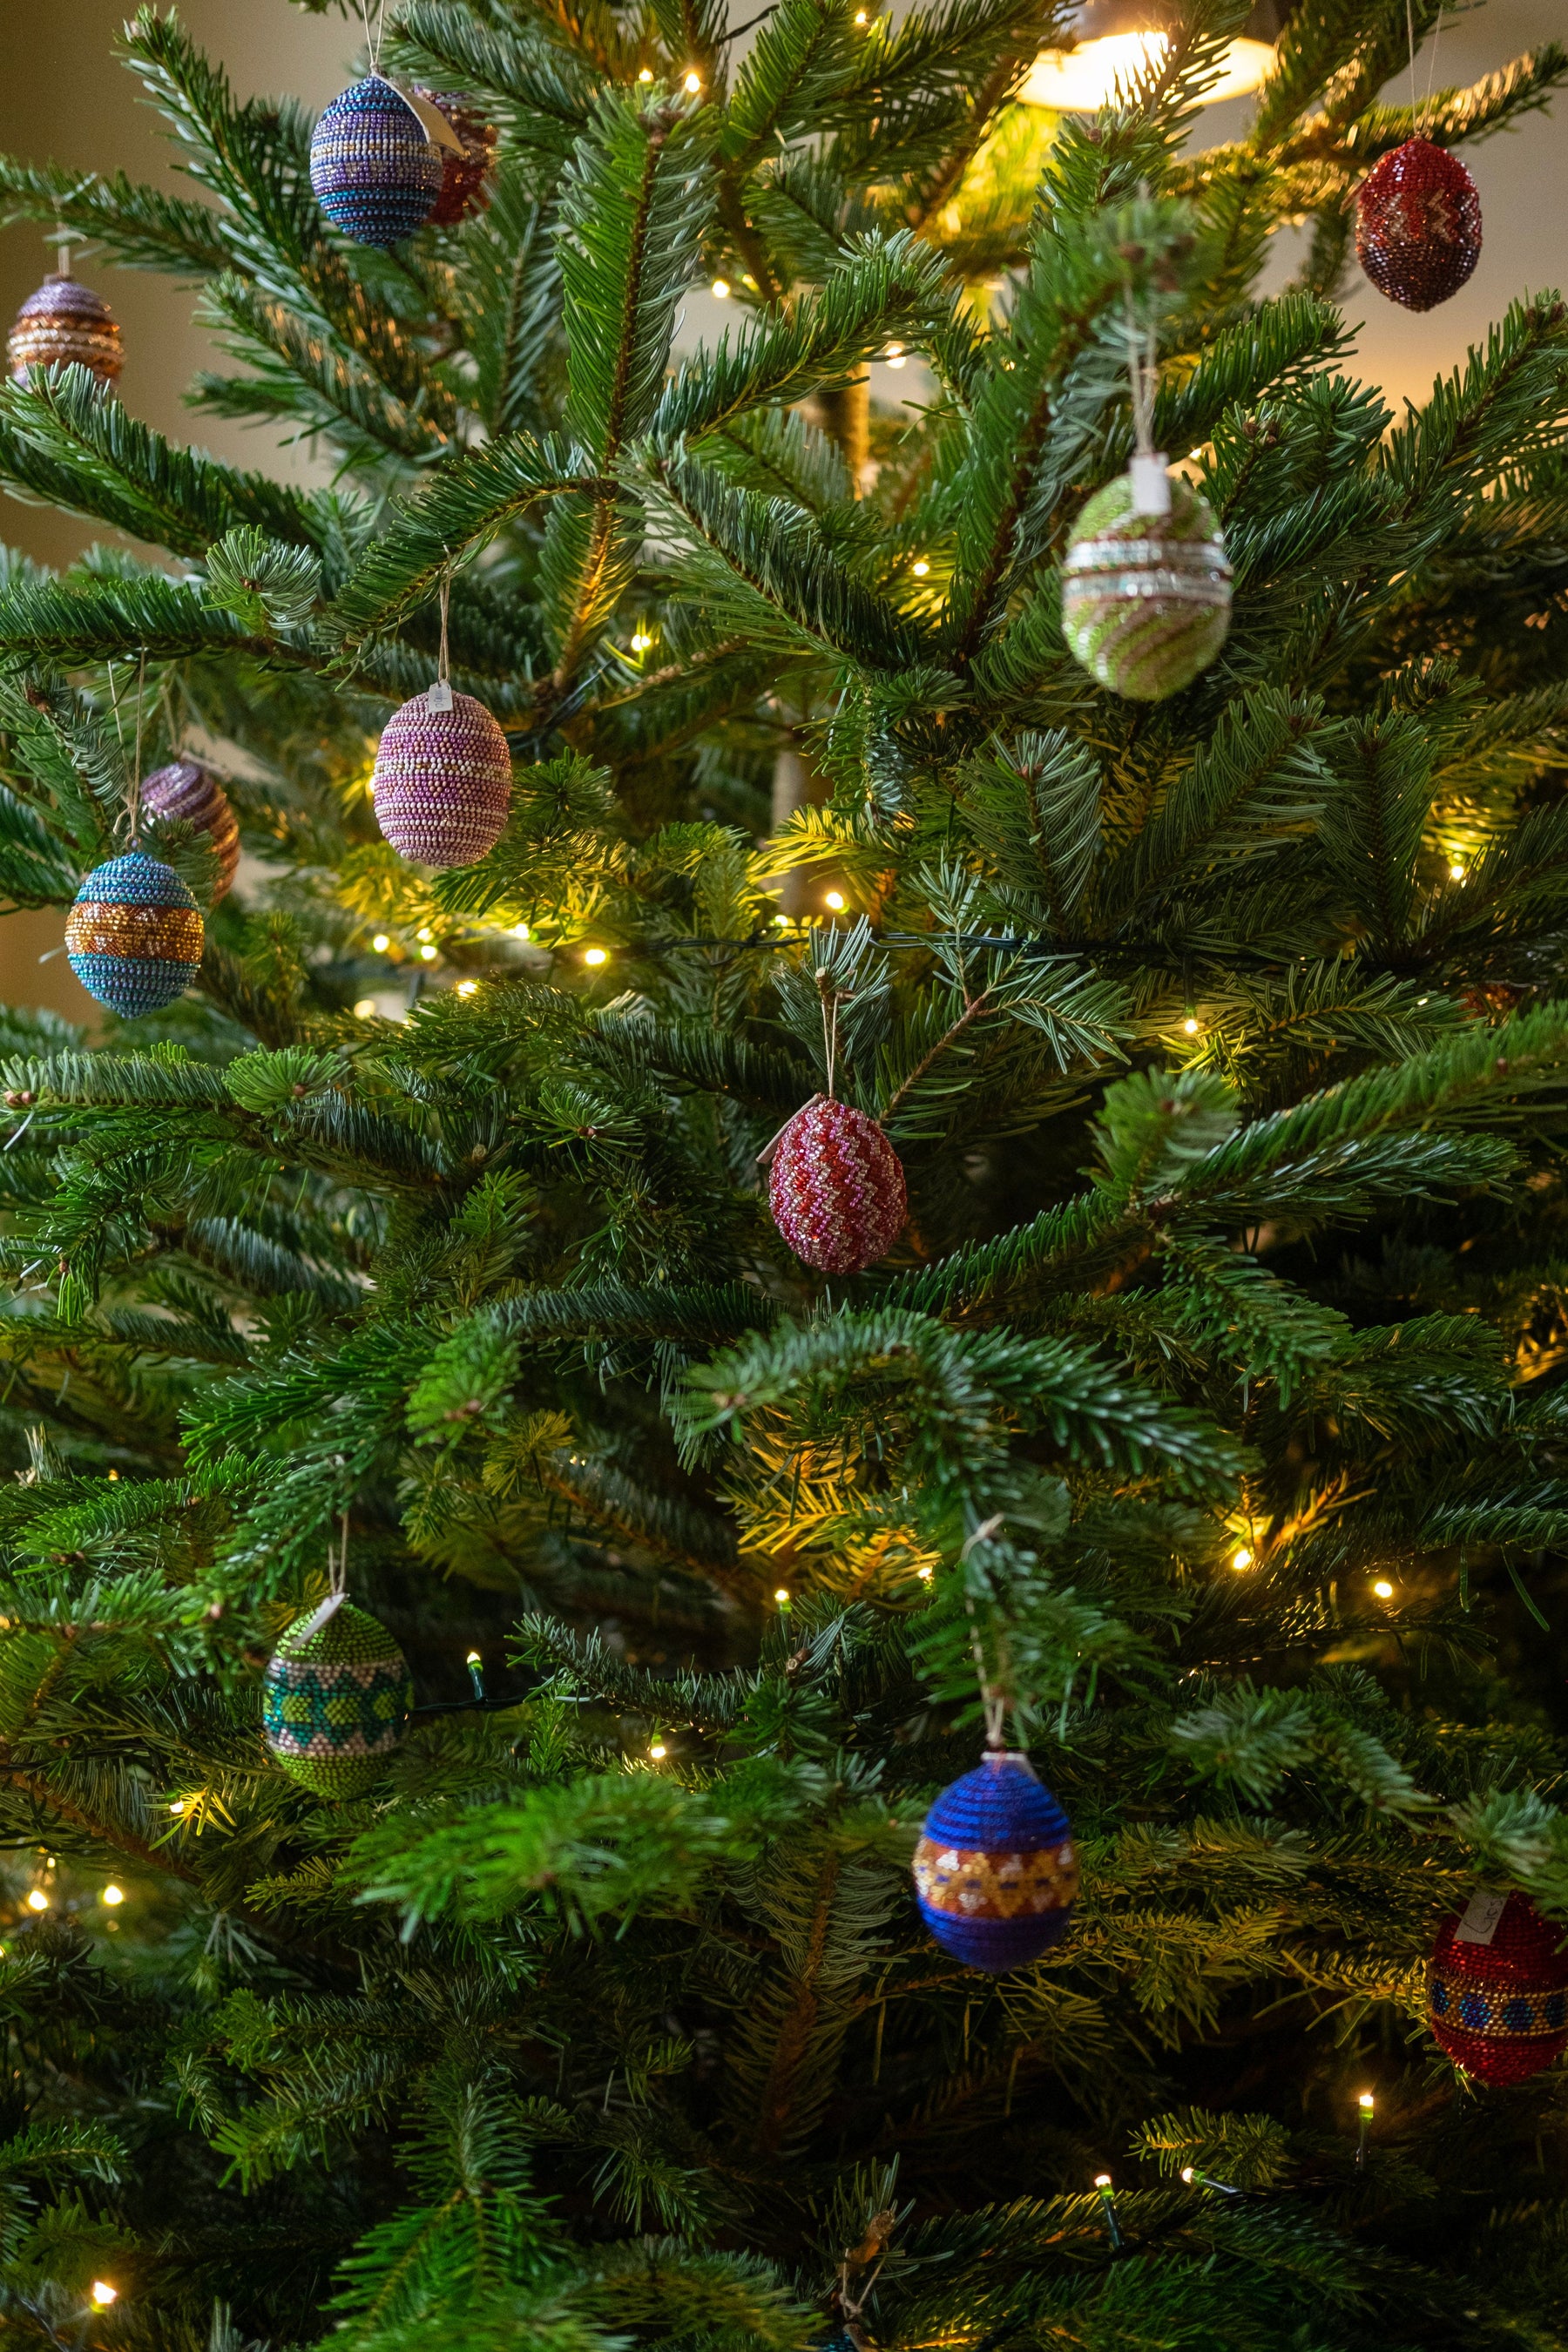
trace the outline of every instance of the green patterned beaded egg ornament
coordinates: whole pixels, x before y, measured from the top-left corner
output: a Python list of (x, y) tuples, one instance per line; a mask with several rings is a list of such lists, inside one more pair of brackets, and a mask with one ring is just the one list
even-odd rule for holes
[(1125, 698), (1157, 702), (1183, 689), (1213, 663), (1226, 640), (1230, 621), (1231, 583), (1223, 538), (1204, 497), (1180, 476), (1170, 477), (1168, 513), (1135, 512), (1132, 477), (1126, 474), (1100, 490), (1083, 509), (1068, 544), (1063, 568), (1063, 629), (1069, 649), (1100, 683)]
[(414, 1694), (405, 1660), (395, 1639), (374, 1617), (336, 1595), (286, 1632), (268, 1663), (264, 1678), (264, 1735), (267, 1746), (284, 1771), (320, 1795), (340, 1799), (362, 1794), (375, 1782), (404, 1736)]

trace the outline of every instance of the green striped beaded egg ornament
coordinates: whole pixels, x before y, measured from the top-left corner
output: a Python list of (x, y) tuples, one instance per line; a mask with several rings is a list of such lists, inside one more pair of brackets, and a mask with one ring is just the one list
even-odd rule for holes
[(282, 1770), (319, 1795), (338, 1799), (360, 1795), (374, 1784), (404, 1736), (414, 1696), (407, 1665), (396, 1641), (375, 1618), (336, 1593), (284, 1634), (268, 1663), (264, 1678), (264, 1735), (267, 1746)]
[(1161, 701), (1185, 688), (1215, 660), (1229, 629), (1232, 580), (1221, 532), (1202, 493), (1178, 476), (1165, 476), (1165, 511), (1149, 511), (1160, 499), (1131, 472), (1104, 487), (1085, 506), (1068, 544), (1063, 568), (1063, 629), (1070, 651), (1101, 685), (1130, 700)]

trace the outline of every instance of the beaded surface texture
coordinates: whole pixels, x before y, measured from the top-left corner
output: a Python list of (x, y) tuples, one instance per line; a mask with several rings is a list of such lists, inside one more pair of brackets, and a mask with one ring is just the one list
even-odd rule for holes
[(66, 941), (71, 970), (95, 1000), (126, 1019), (156, 1010), (174, 1003), (196, 976), (203, 950), (204, 925), (192, 894), (171, 867), (136, 849), (104, 864), (85, 879), (67, 919)]
[(1520, 2083), (1547, 2067), (1568, 2047), (1568, 1952), (1561, 1948), (1565, 1929), (1542, 1916), (1529, 1898), (1516, 1892), (1509, 1895), (1489, 1943), (1468, 1942), (1458, 1936), (1464, 1914), (1447, 1920), (1436, 1939), (1428, 1972), (1428, 2014), (1435, 2040), (1466, 2073), (1489, 2084)]
[(902, 1165), (879, 1124), (851, 1106), (818, 1095), (797, 1113), (783, 1131), (772, 1161), (768, 1202), (776, 1225), (795, 1254), (805, 1265), (833, 1274), (857, 1273), (882, 1257), (901, 1231), (908, 1213)]
[(510, 805), (511, 761), (506, 737), (491, 714), (475, 698), (454, 692), (450, 711), (431, 709), (426, 695), (415, 696), (394, 714), (380, 739), (373, 780), (375, 814), (384, 837), (409, 861), (442, 867), (471, 864), (487, 854), (504, 831)]
[(121, 330), (100, 296), (67, 275), (51, 275), (21, 307), (7, 341), (8, 364), (12, 376), (23, 380), (33, 367), (59, 367), (73, 363), (84, 364), (105, 386), (116, 383), (122, 370), (123, 355)]
[(1386, 298), (1415, 311), (1425, 311), (1449, 299), (1467, 282), (1476, 268), (1483, 241), (1479, 194), (1468, 171), (1458, 158), (1425, 140), (1416, 137), (1382, 158), (1357, 193), (1357, 257), (1368, 278)]
[(921, 1916), (933, 1937), (942, 1948), (971, 1967), (995, 1973), (1026, 1963), (1049, 1948), (1066, 1934), (1079, 1887), (1079, 1869), (1067, 1815), (1022, 1756), (989, 1754), (979, 1768), (953, 1783), (939, 1797), (926, 1818), (914, 1857), (913, 1873)]
[(350, 86), (330, 103), (317, 121), (310, 142), (310, 186), (330, 223), (355, 242), (390, 247), (428, 221), (443, 184), (440, 151), (431, 142), (416, 115), (390, 83), (374, 74)]
[(498, 133), (474, 101), (416, 86), (416, 95), (437, 108), (463, 143), (463, 154), (443, 152), (441, 185), (430, 220), (436, 226), (451, 226), (485, 209), (489, 202), (489, 174), (498, 142)]
[(357, 1794), (375, 1782), (385, 1760), (403, 1739), (413, 1696), (406, 1663), (395, 1639), (374, 1616), (345, 1601), (315, 1630), (286, 1632), (268, 1663), (264, 1678), (264, 1738), (280, 1768), (311, 1790), (329, 1797)]
[(231, 888), (241, 853), (237, 822), (226, 793), (200, 763), (182, 758), (151, 773), (142, 784), (142, 801), (145, 808), (162, 818), (182, 820), (209, 834), (217, 866), (212, 902), (216, 905)]
[(1204, 498), (1178, 475), (1171, 477), (1171, 512), (1159, 517), (1134, 513), (1131, 476), (1123, 476), (1099, 491), (1083, 508), (1063, 561), (1063, 632), (1072, 654), (1105, 687), (1127, 698), (1155, 702), (1181, 690), (1212, 664), (1226, 640), (1231, 615), (1231, 580), (1222, 535)]

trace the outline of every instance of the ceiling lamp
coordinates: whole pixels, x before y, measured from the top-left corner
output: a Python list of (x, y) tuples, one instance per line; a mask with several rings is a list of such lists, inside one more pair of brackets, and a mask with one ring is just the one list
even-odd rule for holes
[[(1151, 63), (1158, 63), (1168, 46), (1159, 0), (1082, 0), (1074, 16), (1075, 47), (1045, 51), (1038, 56), (1019, 94), (1025, 102), (1064, 111), (1095, 111), (1113, 99), (1119, 82), (1124, 87)], [(1215, 79), (1202, 91), (1204, 105), (1246, 93), (1260, 86), (1272, 65), (1275, 41), (1290, 0), (1257, 0), (1244, 34), (1230, 42)]]

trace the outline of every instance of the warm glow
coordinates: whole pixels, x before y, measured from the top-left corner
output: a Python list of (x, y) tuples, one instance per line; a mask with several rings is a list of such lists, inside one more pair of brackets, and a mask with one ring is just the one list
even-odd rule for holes
[(684, 79), (684, 88), (689, 94), (697, 94), (702, 87), (700, 75), (693, 70), (688, 72)]
[(715, 299), (723, 299), (728, 298), (731, 291), (729, 281), (721, 277), (712, 281), (710, 290)]
[(172, 1815), (177, 1817), (182, 1816), (185, 1809), (184, 1800), (176, 1800), (170, 1803), (168, 1810)]
[(1235, 1551), (1231, 1559), (1230, 1565), (1233, 1570), (1238, 1573), (1246, 1572), (1254, 1563), (1254, 1554), (1248, 1548), (1241, 1547)]
[(596, 968), (604, 965), (607, 961), (607, 951), (602, 948), (591, 947), (584, 950), (584, 961), (586, 965)]
[(117, 1469), (110, 1467), (106, 1474), (108, 1480), (111, 1482), (117, 1482), (121, 1475)]
[(431, 940), (433, 937), (433, 932), (429, 927), (422, 927), (416, 933), (416, 938), (419, 941), (424, 942)]
[(632, 635), (630, 642), (631, 649), (634, 653), (643, 653), (650, 648), (653, 641), (651, 637), (641, 630)]
[(781, 912), (775, 915), (773, 919), (776, 926), (788, 927), (792, 919), (787, 913)]
[(353, 1009), (355, 1016), (361, 1018), (369, 1018), (376, 1013), (376, 1003), (374, 997), (365, 997), (355, 1002)]
[(1108, 2173), (1102, 2173), (1094, 2177), (1094, 2185), (1100, 2189), (1109, 2189), (1111, 2185), (1111, 2176)]
[(1450, 879), (1456, 882), (1461, 882), (1466, 878), (1467, 869), (1462, 863), (1455, 862), (1450, 864), (1448, 870)]
[(844, 908), (846, 901), (842, 893), (836, 890), (828, 890), (824, 897), (824, 904), (829, 908), (835, 911), (840, 911)]
[(916, 1572), (919, 1579), (924, 1581), (929, 1581), (932, 1580), (934, 1572), (933, 1567), (929, 1564), (919, 1567)]
[(648, 1756), (655, 1761), (663, 1760), (668, 1752), (665, 1743), (659, 1739), (649, 1744)]
[(40, 1888), (33, 1888), (26, 1897), (27, 1906), (36, 1913), (42, 1913), (49, 1907), (49, 1898)]
[(931, 569), (930, 562), (922, 557), (913, 562), (911, 569), (913, 576), (917, 578), (923, 578), (929, 575)]
[(1394, 1588), (1392, 1582), (1384, 1578), (1374, 1580), (1373, 1591), (1375, 1596), (1385, 1601), (1394, 1598)]
[(436, 960), (437, 952), (437, 948), (432, 944), (427, 944), (421, 947), (419, 951), (421, 960), (427, 961)]
[(1194, 2169), (1191, 2165), (1182, 2168), (1180, 2177), (1184, 2184), (1191, 2185), (1194, 2177)]
[[(1149, 66), (1158, 66), (1168, 47), (1167, 36), (1158, 31), (1135, 31), (1084, 42), (1071, 51), (1046, 50), (1038, 56), (1019, 95), (1025, 102), (1064, 111), (1092, 111), (1112, 100), (1119, 80), (1124, 87)], [(1202, 92), (1201, 102), (1206, 104), (1248, 92), (1261, 85), (1272, 65), (1275, 52), (1269, 43), (1238, 38), (1230, 43), (1217, 76)]]
[(379, 954), (384, 954), (389, 950), (391, 942), (389, 935), (384, 932), (375, 934), (372, 942), (374, 951)]
[(527, 922), (521, 922), (512, 928), (511, 936), (521, 940), (527, 941), (531, 936), (531, 929)]
[(101, 2309), (116, 2302), (118, 2291), (112, 2284), (101, 2280), (97, 2280), (92, 2283), (90, 2291), (93, 2303)]
[(776, 1602), (783, 1606), (789, 1603), (791, 1597), (788, 1588), (776, 1588), (773, 1597)]
[(458, 983), (455, 992), (460, 997), (468, 998), (477, 992), (479, 983), (472, 980), (466, 980)]
[(1370, 2114), (1374, 2108), (1374, 2095), (1370, 2091), (1363, 2091), (1358, 2097), (1358, 2106), (1363, 2111)]
[(466, 1664), (471, 1668), (479, 1665), (482, 1663), (480, 1654), (475, 1650), (471, 1650), (467, 1654)]
[(1199, 1030), (1199, 1023), (1195, 1017), (1189, 1016), (1184, 1020), (1182, 1026), (1184, 1033), (1190, 1036), (1197, 1034)]
[(653, 82), (654, 77), (651, 69), (645, 68), (640, 70), (637, 78), (639, 82), (643, 84), (647, 84)]
[(110, 1883), (101, 1890), (101, 1900), (108, 1906), (116, 1907), (125, 1901), (124, 1892), (117, 1884)]
[(868, 21), (868, 13), (865, 9), (856, 11), (853, 21), (857, 26), (864, 26)]

